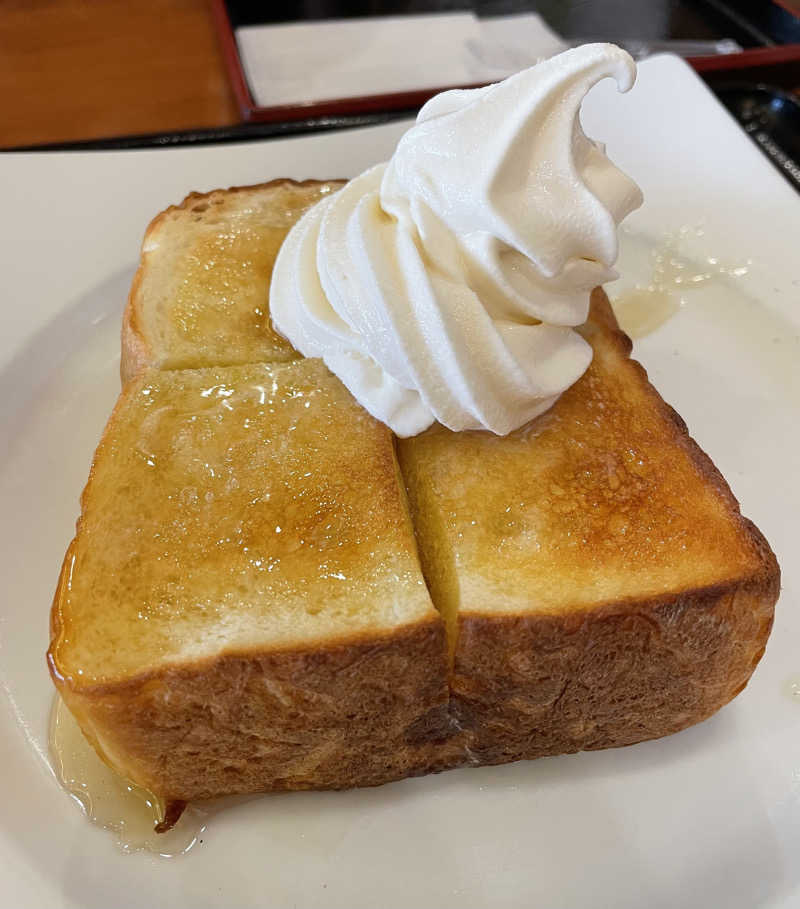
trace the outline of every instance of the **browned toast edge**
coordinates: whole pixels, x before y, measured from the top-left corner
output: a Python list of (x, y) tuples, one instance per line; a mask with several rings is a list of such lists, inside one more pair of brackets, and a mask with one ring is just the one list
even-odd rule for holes
[[(711, 459), (690, 436), (685, 422), (650, 383), (645, 368), (631, 358), (632, 340), (619, 328), (605, 292), (599, 287), (592, 294), (592, 313), (643, 381), (650, 401), (674, 428), (676, 442), (682, 445), (697, 470), (725, 502), (728, 512), (755, 550), (758, 568), (726, 583), (672, 592), (666, 596), (601, 603), (560, 616), (542, 614), (497, 616), (470, 605), (470, 614), (458, 616), (453, 675), (451, 681), (451, 708), (456, 722), (468, 732), (468, 746), (478, 762), (491, 764), (570, 752), (620, 746), (667, 735), (708, 718), (743, 689), (764, 652), (780, 590), (780, 570), (774, 554), (758, 528), (740, 513), (739, 503)], [(599, 329), (588, 322), (584, 332), (587, 337)]]
[(443, 624), (433, 616), (391, 634), (355, 636), (323, 646), (245, 653), (227, 653), (214, 659), (163, 669), (107, 685), (73, 686), (61, 676), (51, 649), (47, 660), (56, 686), (100, 756), (122, 775), (168, 800), (187, 801), (234, 793), (307, 789), (336, 789), (375, 785), (460, 764), (465, 758), (447, 709), (446, 644)]

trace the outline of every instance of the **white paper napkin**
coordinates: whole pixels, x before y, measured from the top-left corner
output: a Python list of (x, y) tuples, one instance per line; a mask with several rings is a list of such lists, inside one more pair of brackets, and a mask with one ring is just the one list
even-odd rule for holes
[(265, 107), (493, 81), (501, 79), (563, 49), (564, 45), (536, 13), (480, 19), (470, 12), (398, 17), (379, 17), (243, 27), (235, 32), (245, 74), (257, 105)]

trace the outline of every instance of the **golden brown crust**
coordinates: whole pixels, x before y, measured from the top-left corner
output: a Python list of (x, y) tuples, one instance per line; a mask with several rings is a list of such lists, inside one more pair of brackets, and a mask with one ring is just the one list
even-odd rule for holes
[[(706, 718), (743, 689), (765, 647), (779, 590), (779, 565), (762, 535), (739, 511), (738, 503), (714, 464), (689, 436), (684, 422), (648, 382), (645, 370), (630, 358), (631, 340), (619, 329), (604, 292), (593, 293), (591, 320), (582, 331), (595, 348), (595, 361), (588, 372), (551, 410), (524, 430), (513, 448), (483, 435), (464, 438), (439, 430), (399, 444), (400, 460), (407, 481), (427, 580), (434, 596), (455, 619), (451, 709), (456, 722), (468, 733), (467, 746), (478, 763), (493, 763), (587, 749), (617, 746), (666, 735)], [(636, 451), (633, 474), (611, 474), (633, 445)], [(609, 599), (592, 586), (599, 575), (607, 581), (599, 590), (632, 589), (633, 595)], [(509, 576), (509, 558), (495, 555), (506, 546), (518, 569)], [(621, 512), (625, 517), (622, 536), (610, 524)], [(514, 553), (520, 525), (528, 531), (521, 538), (522, 558)], [(669, 592), (644, 593), (643, 583)], [(527, 512), (517, 502), (534, 503)], [(540, 523), (524, 523), (536, 514)], [(703, 573), (693, 559), (704, 560)]]
[(591, 299), (591, 317), (581, 331), (590, 342), (598, 331), (603, 331), (610, 342), (626, 360), (629, 367), (637, 373), (641, 385), (655, 410), (673, 429), (670, 440), (681, 447), (689, 456), (698, 473), (712, 486), (728, 507), (730, 515), (740, 524), (745, 534), (754, 533), (758, 540), (758, 547), (766, 546), (774, 561), (774, 557), (765, 540), (754, 524), (741, 515), (739, 504), (728, 484), (708, 454), (702, 450), (691, 435), (684, 420), (661, 396), (655, 387), (650, 383), (647, 371), (640, 362), (630, 357), (634, 345), (631, 340), (619, 326), (608, 298), (603, 288), (599, 287), (593, 291)]
[(764, 573), (747, 581), (657, 598), (650, 601), (614, 604), (561, 616), (467, 617), (462, 620), (452, 686), (452, 712), (458, 724), (468, 732), (468, 746), (478, 762), (491, 764), (578, 751), (614, 747), (665, 736), (708, 718), (744, 688), (765, 648), (772, 625), (773, 607), (779, 593), (779, 577), (774, 557), (765, 564)]
[[(744, 688), (764, 651), (780, 589), (780, 569), (768, 543), (754, 524), (740, 514), (738, 502), (713, 462), (689, 435), (685, 423), (648, 382), (646, 370), (636, 361), (626, 359), (654, 408), (671, 428), (663, 443), (684, 449), (698, 473), (724, 504), (727, 516), (752, 549), (753, 558), (740, 566), (740, 575), (718, 584), (693, 589), (673, 590), (667, 595), (567, 609), (560, 614), (481, 615), (480, 607), (472, 604), (468, 615), (459, 616), (450, 708), (458, 725), (468, 732), (467, 744), (476, 760), (490, 764), (577, 751), (614, 747), (668, 735), (710, 717)], [(599, 287), (593, 295), (592, 318), (583, 333), (596, 344), (609, 343), (628, 359), (632, 342), (618, 327), (605, 294)]]
[(431, 620), (370, 641), (246, 656), (226, 655), (202, 666), (168, 669), (119, 685), (76, 690), (53, 672), (54, 681), (99, 753), (119, 771), (167, 799), (193, 800), (231, 793), (294, 789), (333, 789), (373, 785), (458, 764), (465, 758), (447, 710), (448, 694), (444, 655), (446, 644), (442, 622)]

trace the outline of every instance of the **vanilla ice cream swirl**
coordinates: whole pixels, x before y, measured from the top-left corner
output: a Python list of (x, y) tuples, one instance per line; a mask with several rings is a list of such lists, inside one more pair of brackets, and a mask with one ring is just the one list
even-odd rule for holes
[(591, 359), (591, 348), (573, 328), (586, 321), (591, 289), (616, 277), (617, 224), (642, 201), (639, 188), (607, 159), (604, 147), (584, 136), (578, 116), (585, 93), (600, 79), (612, 75), (623, 92), (635, 81), (635, 65), (627, 53), (609, 44), (577, 47), (485, 89), (447, 91), (431, 99), (399, 142), (391, 161), (373, 167), (310, 209), (290, 231), (279, 253), (272, 277), (270, 304), (274, 326), (306, 357), (321, 357), (364, 407), (401, 437), (416, 435), (437, 420), (452, 430), (485, 429), (504, 436), (544, 411), (583, 374)]

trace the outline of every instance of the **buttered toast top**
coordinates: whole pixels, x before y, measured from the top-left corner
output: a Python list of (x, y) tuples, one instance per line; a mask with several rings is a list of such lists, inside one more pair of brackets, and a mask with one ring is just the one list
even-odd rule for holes
[(318, 361), (307, 360), (289, 364), (143, 373), (124, 393), (101, 442), (84, 496), (79, 532), (70, 556), (70, 582), (62, 588), (56, 616), (63, 626), (52, 656), (61, 675), (85, 686), (237, 651), (330, 643), (364, 633), (379, 634), (419, 621), (437, 619), (419, 571), (414, 540), (387, 430), (361, 409)]
[(121, 371), (124, 382), (148, 365), (164, 368), (190, 368), (258, 362), (282, 362), (298, 357), (288, 342), (274, 331), (269, 318), (268, 291), (274, 259), (288, 229), (306, 209), (343, 185), (339, 182), (277, 180), (261, 186), (189, 195), (180, 205), (169, 208), (150, 223), (143, 242), (141, 262), (132, 287), (123, 322)]
[(599, 290), (594, 293), (592, 317), (582, 331), (594, 347), (592, 363), (586, 374), (546, 413), (531, 424), (502, 438), (486, 432), (453, 433), (439, 426), (413, 438), (398, 441), (401, 464), (414, 504), (414, 519), (423, 554), (436, 552), (427, 572), (446, 610), (488, 615), (558, 614), (718, 584), (734, 584), (764, 571), (763, 542), (740, 515), (736, 503), (717, 471), (686, 433), (681, 421), (653, 390), (639, 364), (629, 358), (630, 343), (616, 328), (605, 294)]

